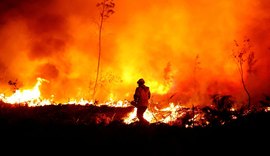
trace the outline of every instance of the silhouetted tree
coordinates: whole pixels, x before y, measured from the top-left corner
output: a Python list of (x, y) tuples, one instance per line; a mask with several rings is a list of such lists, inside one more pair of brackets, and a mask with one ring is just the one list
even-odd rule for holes
[(205, 114), (204, 118), (209, 122), (209, 125), (207, 126), (221, 126), (225, 124), (228, 124), (232, 119), (232, 115), (236, 114), (234, 113), (236, 112), (232, 111), (231, 110), (234, 104), (234, 100), (233, 100), (231, 95), (230, 95), (215, 94), (211, 95), (212, 102), (212, 106), (211, 107), (207, 106), (203, 108), (202, 109), (202, 110)]
[(20, 88), (16, 85), (18, 84), (18, 80), (17, 79), (14, 81), (10, 80), (9, 79), (8, 84), (12, 87), (14, 94), (16, 91), (17, 90)]
[(234, 103), (234, 100), (232, 100), (232, 96), (230, 95), (225, 95), (215, 94), (211, 96), (212, 100), (213, 103), (216, 109), (221, 112), (227, 111), (231, 111), (230, 110), (232, 107)]
[(250, 41), (249, 39), (245, 39), (242, 45), (239, 45), (237, 41), (235, 39), (235, 46), (233, 50), (233, 56), (236, 62), (240, 75), (242, 84), (245, 91), (248, 97), (248, 106), (247, 106), (250, 111), (250, 109), (251, 97), (246, 85), (246, 83), (244, 79), (244, 64), (247, 63), (247, 68), (248, 66), (247, 73), (251, 73), (253, 71), (253, 67), (257, 60), (255, 60), (254, 53), (251, 49), (252, 45), (251, 47)]
[[(198, 75), (198, 71), (202, 68), (200, 67), (201, 63), (199, 59), (199, 55), (197, 54), (195, 58), (195, 61), (193, 67), (194, 85), (195, 96), (197, 99), (199, 95), (198, 84), (199, 86), (197, 77)], [(194, 103), (192, 103), (192, 106), (193, 118), (192, 118), (193, 120), (195, 115), (194, 110)], [(196, 100), (195, 102), (197, 102)]]
[(270, 96), (268, 95), (264, 95), (264, 100), (261, 100), (259, 101), (262, 106), (265, 107), (270, 107)]
[(101, 40), (102, 34), (102, 30), (104, 21), (112, 15), (115, 11), (113, 10), (115, 6), (115, 2), (114, 4), (113, 0), (103, 0), (95, 5), (98, 7), (100, 12), (99, 30), (99, 34), (98, 41), (99, 42), (98, 47), (98, 59), (97, 70), (95, 84), (94, 83), (93, 97), (93, 99), (96, 93), (96, 89), (97, 83), (99, 76), (100, 66), (101, 50), (102, 46), (101, 44), (102, 38)]

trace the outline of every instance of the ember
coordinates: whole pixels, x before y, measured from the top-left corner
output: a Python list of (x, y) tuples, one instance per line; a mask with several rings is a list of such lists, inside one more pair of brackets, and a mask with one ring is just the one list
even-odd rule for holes
[[(205, 153), (204, 149), (213, 150), (221, 150), (229, 143), (231, 147), (226, 150), (226, 152), (238, 152), (245, 153), (246, 146), (260, 152), (259, 148), (267, 148), (262, 139), (270, 139), (268, 134), (269, 130), (270, 114), (264, 111), (258, 112), (253, 112), (246, 115), (234, 112), (221, 113), (214, 109), (210, 108), (195, 108), (191, 109), (187, 108), (179, 108), (174, 112), (170, 112), (169, 110), (161, 111), (161, 116), (165, 116), (163, 121), (154, 122), (147, 126), (141, 125), (134, 120), (130, 122), (126, 121), (127, 116), (134, 117), (130, 113), (134, 114), (134, 106), (120, 107), (85, 105), (66, 104), (62, 105), (48, 105), (33, 107), (29, 107), (25, 105), (13, 104), (7, 104), (0, 101), (0, 129), (2, 141), (7, 143), (1, 147), (7, 147), (3, 150), (9, 149), (11, 143), (15, 143), (24, 148), (30, 144), (36, 150), (41, 150), (48, 145), (51, 147), (45, 151), (56, 152), (60, 152), (59, 150), (69, 147), (72, 149), (65, 151), (61, 150), (61, 154), (72, 150), (77, 153), (83, 153), (87, 150), (94, 152), (100, 152), (100, 147), (113, 150), (119, 146), (126, 149), (132, 149), (137, 146), (140, 141), (145, 140), (141, 143), (145, 153), (158, 155), (162, 152), (173, 154), (179, 154), (188, 153), (194, 149), (198, 150), (193, 152)], [(166, 124), (168, 116), (173, 116), (178, 113), (177, 117)], [(237, 118), (233, 118), (232, 115), (237, 115)], [(118, 154), (123, 152), (118, 150)], [(134, 151), (135, 154), (140, 151)]]

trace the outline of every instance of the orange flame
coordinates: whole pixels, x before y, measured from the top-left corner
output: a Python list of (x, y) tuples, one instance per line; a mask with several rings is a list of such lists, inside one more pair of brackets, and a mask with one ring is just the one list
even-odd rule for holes
[[(145, 118), (152, 123), (157, 120), (167, 122), (175, 119), (177, 114), (173, 115), (180, 108), (179, 103), (186, 106), (191, 104), (200, 105), (209, 105), (209, 95), (217, 93), (234, 95), (242, 101), (246, 100), (243, 91), (236, 65), (230, 55), (235, 40), (241, 41), (245, 36), (249, 36), (254, 46), (255, 57), (261, 58), (255, 65), (255, 72), (251, 75), (245, 72), (245, 80), (254, 100), (258, 101), (262, 93), (269, 93), (269, 45), (268, 40), (269, 34), (269, 9), (267, 0), (259, 0), (259, 2), (252, 0), (221, 0), (214, 3), (210, 0), (178, 1), (174, 0), (158, 1), (154, 2), (142, 0), (131, 1), (117, 0), (115, 7), (115, 13), (104, 23), (102, 31), (102, 50), (100, 72), (96, 96), (93, 100), (91, 96), (95, 80), (98, 55), (98, 31), (96, 24), (99, 18), (99, 13), (96, 7), (96, 1), (83, 0), (76, 2), (53, 1), (47, 4), (42, 1), (35, 1), (30, 5), (24, 2), (2, 0), (0, 16), (0, 43), (0, 93), (4, 93), (8, 86), (4, 82), (15, 78), (25, 83), (31, 83), (37, 76), (52, 83), (41, 86), (40, 79), (33, 89), (23, 90), (18, 90), (10, 97), (0, 94), (0, 99), (8, 103), (13, 103), (31, 102), (33, 106), (60, 103), (71, 104), (75, 103), (83, 105), (93, 104), (97, 101), (105, 105), (124, 107), (129, 106), (128, 102), (122, 99), (131, 100), (138, 79), (144, 77), (152, 93), (151, 101), (160, 103), (160, 105), (170, 105), (167, 110), (162, 110), (163, 117), (158, 114), (154, 107)], [(170, 103), (175, 103), (172, 107)]]
[(47, 100), (41, 100), (41, 94), (39, 88), (43, 81), (44, 82), (49, 82), (45, 79), (41, 78), (37, 78), (37, 82), (33, 88), (31, 89), (20, 90), (16, 90), (14, 94), (8, 97), (6, 97), (2, 96), (0, 100), (4, 101), (4, 102), (12, 104), (21, 103), (26, 103), (30, 106), (41, 105), (51, 104), (51, 102)]

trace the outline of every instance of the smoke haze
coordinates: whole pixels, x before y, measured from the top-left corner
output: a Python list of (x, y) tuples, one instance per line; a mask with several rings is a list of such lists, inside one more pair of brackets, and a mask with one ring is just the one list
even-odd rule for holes
[[(250, 0), (222, 0), (213, 2), (212, 0), (158, 0), (154, 2), (147, 0), (115, 0), (114, 14), (104, 21), (102, 33), (102, 44), (100, 70), (96, 99), (102, 102), (112, 98), (116, 100), (126, 99), (132, 100), (138, 78), (144, 78), (152, 93), (152, 101), (161, 103), (176, 102), (188, 105), (192, 103), (197, 104), (209, 104), (209, 96), (213, 94), (231, 94), (240, 102), (246, 102), (247, 98), (242, 86), (239, 72), (231, 54), (234, 47), (234, 40), (241, 44), (244, 39), (249, 38), (257, 61), (251, 74), (246, 72), (247, 67), (244, 65), (244, 75), (247, 86), (250, 91), (254, 102), (262, 99), (264, 95), (269, 95), (269, 57), (270, 47), (269, 43), (270, 5), (267, 0), (254, 1)], [(44, 98), (49, 98), (53, 95), (56, 101), (63, 102), (73, 99), (90, 99), (92, 94), (97, 70), (98, 52), (99, 9), (95, 5), (100, 1), (88, 0), (2, 0), (0, 4), (0, 88), (0, 92), (9, 95), (13, 92), (8, 84), (9, 80), (16, 81), (20, 89), (31, 88), (36, 82), (37, 76), (49, 80), (41, 85), (41, 93)]]

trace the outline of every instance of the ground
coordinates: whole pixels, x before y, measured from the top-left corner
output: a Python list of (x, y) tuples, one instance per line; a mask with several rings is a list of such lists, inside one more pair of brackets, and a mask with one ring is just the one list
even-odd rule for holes
[[(87, 155), (97, 153), (103, 155), (107, 154), (112, 155), (128, 155), (132, 154), (155, 155), (160, 155), (207, 154), (249, 154), (252, 152), (259, 154), (267, 152), (270, 137), (269, 132), (270, 128), (270, 114), (266, 112), (253, 113), (247, 116), (238, 119), (225, 126), (185, 128), (177, 125), (170, 125), (163, 123), (153, 123), (149, 125), (143, 125), (136, 122), (129, 124), (124, 124), (120, 119), (129, 112), (132, 108), (117, 108), (88, 106), (90, 107), (72, 106), (65, 107), (53, 106), (36, 108), (22, 107), (12, 107), (1, 104), (0, 115), (1, 149), (10, 154), (19, 152), (21, 154), (35, 154), (36, 152), (44, 154), (69, 154), (74, 153), (80, 155), (86, 153)], [(107, 116), (114, 115), (116, 120), (108, 122), (97, 122), (97, 115), (106, 113)]]

